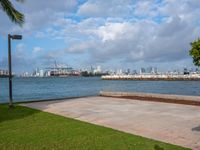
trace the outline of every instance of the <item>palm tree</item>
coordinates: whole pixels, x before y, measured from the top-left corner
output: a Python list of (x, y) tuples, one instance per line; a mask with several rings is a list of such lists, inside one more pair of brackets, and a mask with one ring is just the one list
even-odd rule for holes
[[(0, 9), (3, 9), (4, 13), (5, 11), (6, 13), (12, 22), (13, 22), (20, 25), (21, 27), (24, 22), (24, 15), (15, 9), (13, 5), (10, 1), (11, 0), (0, 0)], [(23, 0), (15, 0), (18, 2), (23, 2)]]

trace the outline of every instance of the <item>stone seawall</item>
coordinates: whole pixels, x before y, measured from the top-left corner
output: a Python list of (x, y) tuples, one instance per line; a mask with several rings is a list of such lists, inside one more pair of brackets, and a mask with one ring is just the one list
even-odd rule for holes
[(188, 96), (180, 95), (162, 94), (147, 93), (133, 92), (114, 92), (100, 91), (99, 95), (101, 96), (110, 97), (115, 97), (131, 99), (137, 100), (150, 101), (160, 102), (171, 103), (181, 104), (190, 105), (200, 106), (200, 96)]
[(101, 78), (104, 80), (141, 80), (158, 81), (162, 80), (171, 81), (200, 81), (200, 74), (195, 74), (197, 75), (110, 75), (102, 76)]

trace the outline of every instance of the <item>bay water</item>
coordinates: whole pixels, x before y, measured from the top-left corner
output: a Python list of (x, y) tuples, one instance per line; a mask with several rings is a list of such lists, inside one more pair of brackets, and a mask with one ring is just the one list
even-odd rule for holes
[[(99, 77), (69, 77), (61, 78), (57, 77), (43, 78), (22, 78), (14, 77), (13, 80), (13, 98), (15, 102), (20, 101), (40, 100), (47, 99), (54, 99), (75, 97), (88, 96), (93, 96), (98, 95), (100, 91), (109, 91), (132, 92), (144, 92), (153, 93), (170, 94), (185, 95), (200, 96), (200, 81), (142, 81), (120, 80), (103, 80)], [(7, 102), (9, 98), (8, 93), (9, 93), (8, 88), (8, 78), (0, 78), (0, 103)]]

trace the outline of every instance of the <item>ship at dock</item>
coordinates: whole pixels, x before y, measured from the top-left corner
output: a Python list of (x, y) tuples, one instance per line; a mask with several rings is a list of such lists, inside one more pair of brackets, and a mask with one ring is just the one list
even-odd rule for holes
[(76, 76), (80, 76), (80, 72), (76, 70), (71, 67), (64, 64), (57, 64), (56, 60), (53, 67), (49, 67), (45, 68), (47, 76), (54, 77), (61, 77)]
[(56, 60), (54, 63), (55, 64), (49, 67), (44, 68), (46, 69), (41, 69), (37, 68), (33, 73), (32, 77), (63, 77), (76, 76), (80, 76), (80, 72), (67, 65), (63, 64), (57, 64)]
[(8, 70), (1, 70), (0, 68), (0, 78), (5, 78), (9, 77), (9, 73)]

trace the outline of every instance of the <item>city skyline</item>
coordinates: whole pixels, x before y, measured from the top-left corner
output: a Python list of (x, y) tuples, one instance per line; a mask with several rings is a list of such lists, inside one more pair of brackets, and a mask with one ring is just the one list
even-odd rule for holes
[[(92, 65), (96, 66), (101, 65), (104, 69), (115, 68), (113, 69), (122, 68), (122, 69), (131, 68), (138, 69), (142, 67), (156, 66), (162, 71), (194, 67), (188, 52), (190, 48), (190, 43), (198, 38), (200, 32), (199, 15), (199, 2), (196, 0), (184, 1), (162, 0), (150, 1), (152, 0), (134, 1), (127, 0), (123, 1), (117, 0), (107, 2), (92, 0), (85, 0), (77, 1), (73, 0), (67, 1), (61, 0), (61, 2), (56, 4), (51, 0), (47, 3), (37, 1), (26, 1), (22, 4), (15, 4), (17, 8), (25, 14), (25, 25), (21, 28), (10, 22), (5, 13), (0, 13), (2, 19), (0, 33), (0, 68), (7, 69), (7, 33), (15, 34), (23, 34), (23, 41), (12, 42), (13, 66), (13, 71), (19, 73), (25, 70), (31, 71), (38, 66), (44, 67), (56, 60), (58, 60), (63, 63), (71, 64), (75, 68), (81, 68)], [(44, 4), (47, 7), (43, 8)]]
[[(77, 75), (76, 73), (86, 72), (94, 74), (97, 73), (119, 74), (160, 74), (177, 73), (181, 74), (185, 71), (192, 72), (199, 72), (200, 69), (199, 68), (195, 66), (191, 67), (184, 67), (176, 68), (162, 69), (156, 66), (144, 66), (140, 67), (132, 65), (131, 67), (123, 66), (124, 67), (119, 67), (117, 66), (112, 68), (112, 67), (106, 68), (99, 65), (90, 64), (90, 65), (77, 68), (72, 65), (59, 62), (59, 61), (54, 60), (51, 64), (47, 64), (44, 66), (37, 66), (28, 70), (22, 70), (19, 72), (17, 72), (13, 71), (13, 74), (19, 76), (34, 76), (38, 77), (45, 76), (50, 76), (50, 70), (54, 71), (55, 69), (68, 70), (67, 72), (73, 71), (77, 72), (74, 74)], [(2, 72), (7, 72), (8, 74), (8, 68), (4, 67), (6, 68), (0, 68), (1, 73)], [(42, 74), (41, 76), (41, 71), (43, 72)]]
[[(145, 74), (169, 74), (188, 74), (192, 73), (192, 74), (196, 73), (199, 74), (200, 69), (196, 67), (192, 68), (186, 68), (163, 71), (159, 70), (159, 68), (151, 66), (146, 67), (142, 67), (138, 69), (131, 68), (121, 69), (123, 68), (112, 69), (114, 68), (107, 69), (103, 68), (99, 65), (100, 66), (90, 66), (82, 68), (74, 68), (68, 65), (62, 64), (57, 64), (56, 62), (56, 65), (51, 65), (47, 67), (39, 67), (35, 68), (31, 71), (25, 71), (25, 70), (19, 73), (17, 73), (13, 72), (14, 75), (24, 77), (42, 77), (55, 76), (51, 73), (53, 72), (53, 74), (56, 72), (54, 71), (60, 72), (62, 76), (69, 75), (76, 76), (80, 76), (81, 74), (86, 72), (91, 75), (115, 75), (124, 75)], [(7, 72), (9, 71), (5, 70), (0, 69), (0, 72)]]

